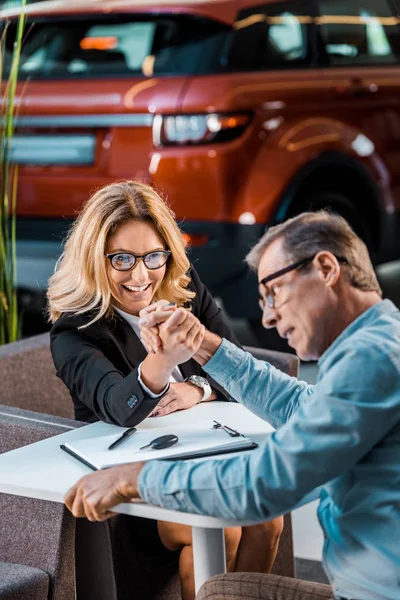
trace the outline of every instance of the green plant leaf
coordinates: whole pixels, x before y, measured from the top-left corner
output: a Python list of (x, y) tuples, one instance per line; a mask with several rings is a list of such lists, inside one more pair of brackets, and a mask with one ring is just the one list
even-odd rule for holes
[(7, 81), (3, 82), (3, 62), (5, 54), (5, 43), (8, 30), (8, 24), (5, 25), (0, 41), (0, 85), (2, 92), (1, 106), (0, 145), (0, 288), (0, 345), (17, 340), (21, 329), (18, 311), (17, 294), (16, 226), (18, 167), (10, 161), (10, 149), (15, 127), (15, 119), (16, 109), (15, 104), (22, 43), (25, 23), (25, 17), (24, 10), (26, 1), (22, 0), (20, 15), (18, 19), (16, 37), (13, 48), (11, 66)]

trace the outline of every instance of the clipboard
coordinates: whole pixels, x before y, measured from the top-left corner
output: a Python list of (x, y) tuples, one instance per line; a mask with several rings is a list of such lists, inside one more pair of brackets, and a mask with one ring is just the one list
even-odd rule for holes
[[(255, 449), (259, 445), (248, 437), (238, 433), (233, 437), (223, 428), (217, 429), (208, 422), (195, 426), (179, 426), (159, 428), (155, 430), (139, 430), (115, 450), (108, 450), (109, 446), (119, 435), (110, 435), (78, 440), (59, 445), (62, 450), (94, 471), (108, 468), (121, 464), (152, 460), (185, 460), (224, 455), (229, 453)], [(147, 444), (156, 437), (173, 433), (180, 439), (177, 444), (169, 448), (161, 450), (150, 449), (140, 452), (139, 448)]]

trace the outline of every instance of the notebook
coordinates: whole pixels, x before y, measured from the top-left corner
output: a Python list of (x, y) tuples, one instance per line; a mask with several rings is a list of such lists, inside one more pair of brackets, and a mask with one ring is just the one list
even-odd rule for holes
[[(116, 434), (86, 439), (82, 439), (66, 443), (59, 447), (63, 450), (94, 470), (109, 468), (120, 464), (158, 459), (191, 459), (256, 448), (257, 444), (247, 436), (230, 437), (224, 429), (213, 429), (213, 422), (198, 424), (200, 425), (164, 427), (151, 430), (139, 430), (116, 448), (112, 450), (107, 449), (123, 432), (123, 428)], [(167, 434), (176, 434), (179, 439), (176, 444), (168, 448), (159, 450), (151, 449), (139, 450), (156, 438)]]

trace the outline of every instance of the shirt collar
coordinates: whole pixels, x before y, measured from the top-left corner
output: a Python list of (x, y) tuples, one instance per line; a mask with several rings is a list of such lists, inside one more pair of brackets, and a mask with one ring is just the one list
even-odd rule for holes
[(345, 328), (342, 332), (327, 349), (321, 356), (318, 361), (318, 366), (321, 367), (324, 361), (329, 358), (330, 354), (336, 350), (337, 346), (352, 335), (361, 328), (374, 323), (381, 315), (394, 313), (399, 311), (392, 301), (385, 299), (372, 306), (365, 311)]
[(138, 326), (139, 320), (139, 316), (136, 316), (126, 312), (119, 308), (115, 307), (114, 306), (114, 310), (122, 316), (129, 324)]

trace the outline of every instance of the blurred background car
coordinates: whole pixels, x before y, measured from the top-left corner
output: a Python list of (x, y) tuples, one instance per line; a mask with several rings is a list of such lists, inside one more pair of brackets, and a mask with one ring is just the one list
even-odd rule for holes
[[(20, 165), (18, 208), (18, 280), (28, 308), (43, 303), (43, 291), (60, 253), (63, 235), (77, 211), (95, 188), (119, 179), (136, 178), (151, 182), (168, 199), (191, 245), (191, 258), (204, 281), (232, 317), (246, 318), (260, 336), (257, 287), (243, 260), (249, 248), (269, 226), (305, 210), (329, 208), (343, 215), (364, 239), (376, 264), (399, 257), (400, 167), (400, 38), (396, 4), (390, 0), (316, 0), (277, 1), (237, 0), (183, 0), (179, 2), (127, 0), (61, 0), (34, 4), (26, 9), (28, 19), (21, 58), (17, 132), (12, 145), (13, 160)], [(14, 40), (18, 8), (0, 13), (3, 24), (10, 20), (5, 43), (5, 75)]]

